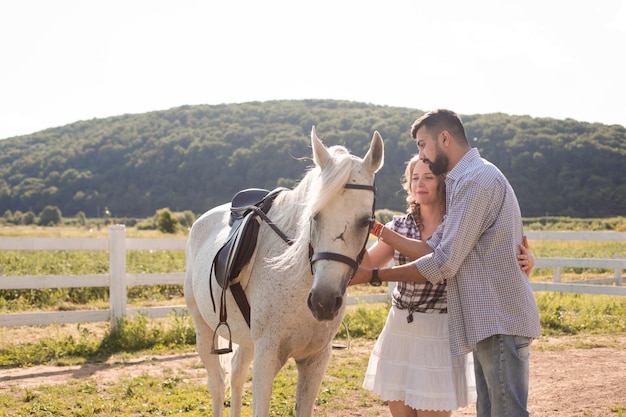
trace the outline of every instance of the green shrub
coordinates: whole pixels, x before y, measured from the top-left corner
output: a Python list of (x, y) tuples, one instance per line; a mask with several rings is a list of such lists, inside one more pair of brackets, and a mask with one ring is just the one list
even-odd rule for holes
[(136, 223), (136, 228), (139, 230), (156, 230), (156, 225), (154, 216), (149, 218), (141, 220)]
[(62, 215), (61, 210), (57, 207), (48, 205), (43, 209), (39, 215), (39, 225), (46, 226), (56, 225), (61, 223), (62, 219)]
[(171, 234), (176, 233), (178, 226), (178, 220), (172, 213), (169, 208), (162, 208), (156, 212), (155, 220), (156, 228), (163, 233), (169, 233)]
[(401, 215), (404, 213), (396, 212), (391, 210), (385, 209), (379, 209), (381, 210), (376, 210), (375, 215), (376, 220), (380, 222), (381, 223), (385, 224), (392, 220), (393, 216), (396, 215)]
[(35, 214), (31, 211), (29, 211), (25, 213), (24, 214), (21, 221), (23, 225), (30, 225), (35, 224), (36, 218)]
[(194, 222), (196, 218), (195, 214), (190, 210), (187, 210), (181, 213), (176, 213), (176, 217), (180, 225), (185, 228), (190, 228)]

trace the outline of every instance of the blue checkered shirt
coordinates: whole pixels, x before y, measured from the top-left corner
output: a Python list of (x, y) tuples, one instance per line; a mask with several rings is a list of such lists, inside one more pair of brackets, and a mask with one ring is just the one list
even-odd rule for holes
[(416, 267), (431, 283), (447, 282), (450, 344), (452, 354), (456, 356), (471, 352), (477, 343), (486, 338), (498, 334), (522, 336), (533, 338), (540, 336), (540, 326), (538, 312), (533, 292), (527, 277), (516, 261), (523, 235), (521, 216), (517, 199), (512, 188), (502, 173), (492, 164), (481, 158), (477, 148), (472, 148), (446, 176), (447, 213), (443, 222), (428, 242), (434, 252), (417, 260)]

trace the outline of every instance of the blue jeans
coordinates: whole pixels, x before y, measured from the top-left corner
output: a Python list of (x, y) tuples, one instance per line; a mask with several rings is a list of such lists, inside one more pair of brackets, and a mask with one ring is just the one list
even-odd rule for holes
[(477, 393), (477, 417), (528, 417), (527, 405), (529, 385), (529, 364), (531, 339), (526, 337), (506, 335), (494, 335), (483, 340), (478, 343), (474, 352), (474, 363)]

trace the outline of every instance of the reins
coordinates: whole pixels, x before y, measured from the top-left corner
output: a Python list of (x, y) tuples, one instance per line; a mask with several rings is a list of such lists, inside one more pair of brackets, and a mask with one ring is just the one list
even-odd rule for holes
[(290, 246), (294, 243), (293, 239), (288, 238), (273, 222), (267, 215), (265, 212), (258, 207), (252, 206), (249, 208), (254, 211), (280, 238)]

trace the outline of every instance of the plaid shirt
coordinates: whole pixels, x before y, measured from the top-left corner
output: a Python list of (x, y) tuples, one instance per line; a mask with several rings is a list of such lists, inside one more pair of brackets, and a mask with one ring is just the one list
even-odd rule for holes
[(540, 336), (540, 325), (538, 311), (533, 292), (528, 279), (517, 263), (517, 256), (523, 235), (520, 209), (514, 191), (502, 173), (492, 164), (481, 158), (477, 148), (472, 148), (446, 176), (447, 214), (442, 224), (427, 242), (435, 252), (416, 260), (416, 268), (432, 283), (448, 281), (449, 333), (452, 354), (456, 356), (471, 352), (477, 343), (486, 338), (498, 334), (521, 336), (532, 338)]
[[(410, 321), (413, 312), (426, 313), (447, 313), (447, 307), (446, 284), (445, 282), (434, 284), (430, 283), (398, 282), (392, 294), (392, 301), (393, 305), (399, 308), (408, 310), (408, 318)], [(385, 226), (407, 237), (416, 239), (420, 239), (420, 232), (412, 215), (408, 214), (404, 216), (394, 216), (393, 220)], [(410, 260), (399, 252), (394, 250), (394, 260), (396, 265), (407, 264)]]

